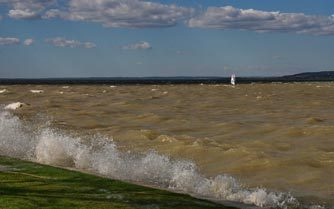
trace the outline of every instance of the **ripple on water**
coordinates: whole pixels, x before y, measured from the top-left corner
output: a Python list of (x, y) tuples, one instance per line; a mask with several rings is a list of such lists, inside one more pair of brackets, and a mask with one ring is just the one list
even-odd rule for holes
[[(75, 130), (80, 135), (89, 132), (99, 132), (114, 137), (124, 150), (128, 149), (143, 152), (150, 149), (154, 149), (178, 159), (191, 159), (199, 165), (202, 174), (213, 176), (223, 173), (229, 173), (237, 176), (244, 182), (255, 187), (261, 185), (283, 191), (291, 191), (298, 196), (317, 197), (333, 205), (333, 175), (334, 130), (333, 83), (298, 84), (290, 83), (288, 84), (264, 84), (240, 85), (234, 88), (230, 86), (214, 87), (206, 85), (122, 86), (113, 89), (103, 85), (84, 86), (72, 86), (68, 89), (64, 89), (60, 86), (0, 86), (10, 91), (0, 95), (0, 104), (7, 104), (18, 101), (32, 105), (11, 112), (25, 119), (33, 118), (35, 114), (46, 115), (54, 121), (52, 124), (67, 130)], [(25, 142), (29, 137), (21, 136), (17, 150), (23, 149)], [(46, 93), (37, 95), (29, 92), (30, 89), (43, 89)], [(5, 136), (13, 140), (12, 136), (1, 133), (0, 137)], [(152, 92), (151, 88), (160, 89)], [(0, 149), (5, 151), (3, 144)], [(315, 86), (330, 86), (319, 88)], [(65, 93), (60, 96), (59, 91)], [(162, 92), (169, 92), (165, 96)], [(103, 90), (108, 90), (103, 95)]]

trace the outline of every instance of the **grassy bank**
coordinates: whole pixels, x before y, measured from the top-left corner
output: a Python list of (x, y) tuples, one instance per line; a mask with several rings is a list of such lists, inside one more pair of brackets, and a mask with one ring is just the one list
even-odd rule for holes
[(96, 209), (103, 208), (115, 208), (120, 209), (131, 208), (156, 209), (171, 208), (175, 209), (218, 208), (232, 209), (232, 208), (202, 200), (196, 199), (187, 195), (178, 194), (131, 184), (78, 172), (33, 163), (9, 158), (0, 156), (0, 209), (29, 208), (92, 208)]

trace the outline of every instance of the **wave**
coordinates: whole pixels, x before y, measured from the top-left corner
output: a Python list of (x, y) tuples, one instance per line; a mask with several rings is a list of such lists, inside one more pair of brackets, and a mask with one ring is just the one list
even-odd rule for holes
[(297, 199), (286, 193), (268, 191), (264, 188), (248, 189), (243, 187), (234, 177), (227, 175), (219, 175), (215, 177), (209, 178), (201, 174), (195, 163), (185, 160), (177, 160), (153, 151), (145, 153), (136, 153), (119, 151), (117, 146), (112, 139), (102, 136), (96, 135), (89, 138), (83, 137), (75, 137), (62, 131), (48, 127), (39, 127), (33, 123), (26, 122), (21, 120), (10, 112), (3, 110), (0, 114), (0, 155), (4, 155), (50, 165), (69, 167), (102, 175), (115, 179), (133, 182), (139, 182), (161, 188), (189, 194), (199, 197), (219, 201), (230, 201), (270, 208), (296, 208), (301, 206)]
[(44, 92), (44, 90), (30, 90), (31, 93), (39, 94)]
[(0, 92), (0, 94), (8, 92), (7, 89), (1, 89)]
[(9, 110), (15, 110), (20, 108), (24, 106), (26, 104), (19, 102), (14, 102), (16, 103), (11, 103), (4, 107), (4, 109)]

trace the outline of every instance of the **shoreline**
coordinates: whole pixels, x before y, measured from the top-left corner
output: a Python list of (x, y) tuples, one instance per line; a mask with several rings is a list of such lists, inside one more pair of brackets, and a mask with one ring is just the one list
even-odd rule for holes
[(236, 207), (213, 202), (213, 201), (201, 199), (185, 194), (168, 191), (157, 188), (112, 179), (86, 172), (79, 171), (75, 169), (67, 169), (60, 167), (56, 167), (23, 160), (15, 159), (4, 156), (0, 156), (0, 195), (0, 204), (1, 208), (34, 208), (38, 207), (49, 208), (90, 208), (93, 204), (95, 208), (174, 208), (211, 208), (236, 209)]
[[(98, 85), (102, 84), (109, 85), (162, 85), (177, 84), (175, 85), (184, 84), (230, 84), (230, 77), (139, 77), (141, 78), (133, 77), (109, 77), (104, 78), (96, 77), (89, 77), (87, 78), (21, 78), (0, 78), (0, 85)], [(334, 82), (334, 78), (329, 76), (330, 77), (297, 77), (284, 76), (280, 77), (236, 77), (236, 84), (265, 83), (292, 83), (296, 82), (300, 83), (307, 82)]]

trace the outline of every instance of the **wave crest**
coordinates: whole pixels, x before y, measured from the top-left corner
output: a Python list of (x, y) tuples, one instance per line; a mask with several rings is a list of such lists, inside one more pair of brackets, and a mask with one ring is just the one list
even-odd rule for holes
[(78, 137), (73, 137), (58, 130), (50, 128), (33, 128), (33, 126), (24, 122), (10, 112), (0, 112), (0, 154), (17, 158), (26, 159), (45, 164), (68, 167), (84, 170), (107, 176), (111, 178), (142, 183), (193, 195), (199, 197), (217, 200), (218, 201), (232, 201), (259, 206), (260, 207), (283, 208), (297, 207), (299, 204), (295, 198), (288, 194), (283, 193), (269, 192), (262, 188), (254, 189), (249, 189), (243, 188), (239, 182), (231, 176), (225, 175), (219, 175), (213, 178), (209, 178), (200, 173), (195, 163), (185, 160), (177, 160), (153, 151), (143, 154), (119, 151), (116, 144), (109, 138), (98, 136), (93, 137), (88, 140)]

